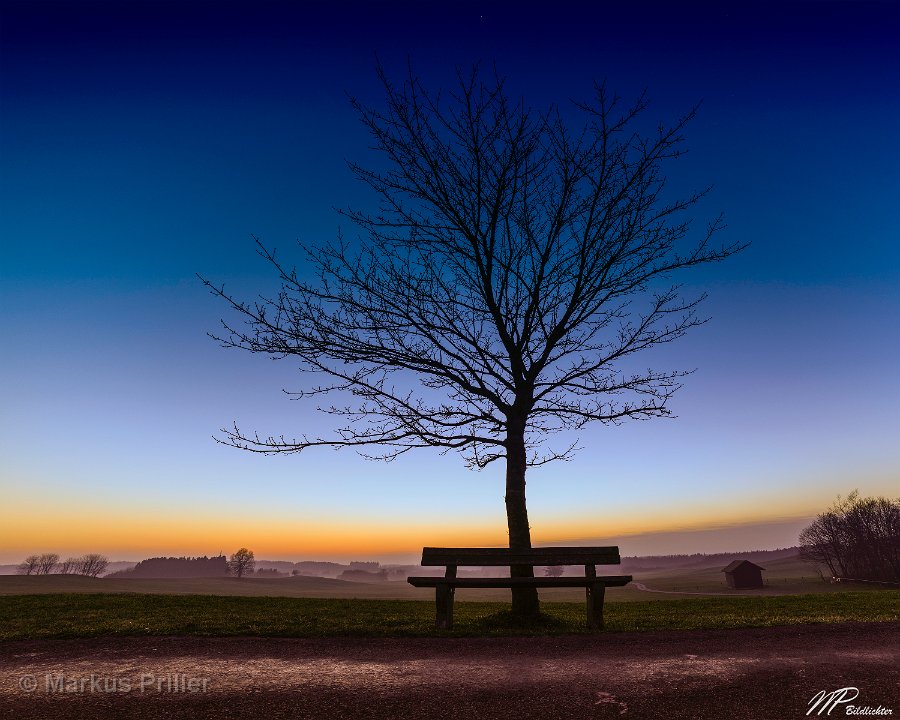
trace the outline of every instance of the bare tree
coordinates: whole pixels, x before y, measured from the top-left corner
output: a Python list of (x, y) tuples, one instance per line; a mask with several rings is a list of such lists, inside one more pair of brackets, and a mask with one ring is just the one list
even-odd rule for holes
[[(684, 153), (682, 133), (695, 111), (646, 135), (635, 129), (648, 105), (643, 96), (627, 107), (601, 83), (590, 102), (573, 106), (576, 122), (556, 107), (540, 114), (509, 98), (501, 78), (482, 80), (477, 70), (463, 76), (449, 98), (429, 92), (411, 72), (402, 85), (393, 84), (379, 67), (387, 104), (380, 111), (352, 101), (387, 169), (375, 170), (350, 162), (350, 169), (380, 199), (378, 211), (341, 210), (362, 232), (362, 238), (301, 245), (304, 266), (292, 269), (256, 238), (258, 253), (273, 266), (281, 281), (280, 293), (248, 304), (205, 279), (208, 288), (231, 305), (241, 323), (223, 320), (222, 345), (295, 361), (314, 376), (296, 396), (314, 398), (334, 392), (343, 399), (319, 409), (348, 421), (331, 436), (265, 436), (232, 425), (219, 441), (260, 453), (295, 453), (315, 446), (357, 447), (365, 456), (388, 460), (417, 447), (460, 451), (470, 467), (483, 468), (497, 459), (506, 461), (505, 500), (511, 549), (532, 547), (525, 493), (526, 467), (571, 457), (576, 444), (548, 445), (549, 435), (582, 427), (670, 415), (669, 402), (686, 371), (647, 369), (631, 361), (636, 354), (677, 339), (706, 320), (696, 313), (703, 296), (685, 298), (671, 277), (683, 270), (721, 260), (742, 249), (739, 245), (713, 246), (712, 237), (722, 224), (719, 218), (695, 233), (687, 215), (706, 191), (674, 199), (664, 189), (663, 163)], [(533, 587), (513, 590), (513, 612), (521, 618), (538, 614), (538, 596)], [(532, 567), (513, 567), (512, 576), (531, 577)]]
[(44, 575), (50, 574), (55, 569), (59, 559), (59, 555), (55, 553), (49, 553), (45, 554), (42, 554), (38, 560), (38, 566), (35, 574)]
[(238, 578), (242, 578), (245, 574), (252, 574), (255, 564), (254, 553), (246, 548), (241, 548), (231, 555), (228, 563), (229, 571)]
[(808, 562), (826, 566), (833, 577), (846, 576), (846, 571), (843, 562), (843, 547), (840, 536), (840, 524), (836, 516), (829, 512), (821, 514), (810, 526), (802, 530), (799, 536), (800, 550), (800, 558)]
[(545, 567), (544, 573), (546, 577), (561, 577), (564, 572), (564, 567), (559, 565), (555, 566), (549, 566)]
[(71, 557), (58, 564), (58, 574), (72, 574), (76, 573), (81, 561), (77, 558)]
[(832, 507), (818, 516), (814, 522), (800, 533), (800, 556), (805, 560), (827, 566), (833, 577), (890, 582), (900, 582), (900, 498), (896, 502), (886, 498), (861, 498), (856, 490), (843, 499), (839, 498)]
[(97, 577), (105, 572), (108, 566), (109, 561), (105, 556), (95, 553), (91, 553), (83, 556), (77, 559), (77, 573), (89, 577)]
[(37, 574), (40, 562), (40, 557), (36, 555), (30, 555), (17, 567), (17, 574), (28, 575)]

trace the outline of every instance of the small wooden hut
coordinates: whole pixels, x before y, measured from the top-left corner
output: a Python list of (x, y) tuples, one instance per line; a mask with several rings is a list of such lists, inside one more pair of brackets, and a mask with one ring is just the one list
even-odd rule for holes
[(735, 560), (721, 571), (725, 573), (727, 585), (734, 589), (758, 589), (764, 586), (761, 572), (765, 569), (747, 560)]

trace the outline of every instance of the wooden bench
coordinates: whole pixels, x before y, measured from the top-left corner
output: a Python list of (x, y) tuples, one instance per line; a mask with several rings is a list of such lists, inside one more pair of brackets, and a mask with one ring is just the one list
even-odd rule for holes
[[(633, 579), (631, 575), (599, 576), (595, 566), (621, 563), (618, 547), (545, 547), (522, 551), (512, 551), (506, 548), (423, 548), (421, 566), (446, 566), (445, 577), (409, 577), (408, 582), (416, 587), (434, 587), (436, 591), (436, 628), (451, 629), (453, 621), (453, 605), (455, 588), (582, 587), (586, 589), (587, 624), (591, 629), (600, 630), (603, 626), (603, 604), (606, 586), (624, 586)], [(555, 566), (560, 565), (584, 565), (584, 576), (566, 577), (489, 577), (457, 578), (457, 567), (464, 566)]]

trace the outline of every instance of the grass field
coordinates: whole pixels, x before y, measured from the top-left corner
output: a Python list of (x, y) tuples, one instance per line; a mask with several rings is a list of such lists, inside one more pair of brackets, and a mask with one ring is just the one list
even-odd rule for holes
[[(727, 586), (720, 565), (709, 565), (702, 562), (695, 566), (679, 568), (667, 568), (634, 572), (635, 580), (657, 589), (669, 591), (732, 593)], [(807, 594), (817, 592), (831, 592), (839, 589), (827, 582), (819, 575), (815, 567), (794, 556), (764, 562), (765, 570), (763, 574), (767, 592)]]
[[(250, 635), (308, 637), (335, 635), (384, 636), (434, 635), (434, 590), (414, 588), (405, 582), (359, 583), (316, 577), (256, 578), (139, 579), (129, 578), (94, 579), (76, 576), (0, 576), (0, 640), (118, 635)], [(656, 589), (686, 593), (718, 593), (711, 597), (643, 592), (633, 587), (607, 589), (607, 630), (616, 631), (750, 627), (788, 624), (851, 621), (874, 622), (900, 619), (900, 591), (865, 590), (824, 583), (809, 567), (792, 557), (766, 565), (767, 588), (744, 596), (728, 589), (718, 565), (637, 571), (634, 579)], [(503, 613), (508, 609), (509, 591), (501, 589), (465, 590), (457, 592), (455, 635), (523, 633), (505, 623)], [(584, 632), (583, 589), (541, 590), (547, 624), (523, 632)]]
[(18, 576), (0, 576), (0, 595), (56, 593), (130, 593), (153, 594), (204, 594), (230, 596), (268, 596), (321, 598), (426, 599), (434, 597), (432, 590), (414, 588), (404, 581), (376, 583), (356, 583), (319, 577), (251, 578), (238, 579), (233, 577), (152, 579), (134, 578), (91, 578), (73, 575)]
[[(50, 593), (37, 595), (7, 595), (0, 598), (0, 641), (46, 638), (75, 638), (101, 636), (166, 635), (315, 637), (332, 636), (428, 636), (445, 634), (434, 630), (434, 604), (430, 601), (145, 594)], [(671, 599), (609, 604), (606, 610), (607, 631), (626, 631), (717, 629), (815, 623), (900, 621), (900, 591), (847, 591), (840, 593), (752, 597)], [(500, 603), (470, 602), (457, 605), (453, 635), (558, 634), (584, 632), (584, 607), (577, 603), (549, 603), (544, 606), (548, 621), (537, 628), (512, 628), (504, 618), (508, 605)]]

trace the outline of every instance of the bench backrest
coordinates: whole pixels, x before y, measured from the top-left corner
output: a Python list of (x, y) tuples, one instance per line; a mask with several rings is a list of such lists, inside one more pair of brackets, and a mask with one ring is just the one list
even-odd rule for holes
[(542, 547), (524, 551), (512, 551), (507, 548), (441, 548), (427, 547), (423, 548), (421, 566), (503, 566), (520, 565), (543, 566), (566, 565), (599, 565), (620, 564), (621, 560), (618, 546), (607, 547)]

